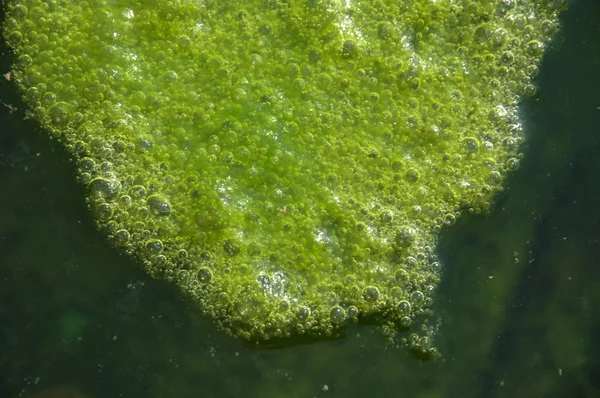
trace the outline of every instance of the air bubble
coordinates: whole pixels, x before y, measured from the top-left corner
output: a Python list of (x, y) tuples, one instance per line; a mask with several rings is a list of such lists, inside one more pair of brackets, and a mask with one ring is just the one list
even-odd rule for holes
[(297, 311), (297, 315), (300, 320), (306, 320), (310, 317), (311, 313), (310, 309), (308, 307), (304, 306), (300, 306)]
[(402, 247), (407, 247), (409, 246), (415, 241), (416, 237), (416, 232), (414, 229), (410, 228), (402, 228), (396, 235), (395, 240), (398, 245)]
[(411, 304), (407, 300), (403, 300), (401, 301), (400, 301), (397, 307), (400, 314), (402, 314), (407, 315), (411, 313)]
[(127, 230), (123, 229), (121, 229), (116, 232), (114, 236), (116, 246), (124, 246), (128, 244), (130, 240), (130, 234)]
[(346, 318), (345, 310), (342, 307), (338, 306), (334, 306), (330, 311), (330, 318), (332, 322), (333, 323), (338, 325), (344, 322)]
[(410, 317), (406, 316), (405, 316), (400, 319), (400, 325), (405, 328), (407, 328), (411, 325), (412, 321)]
[(234, 240), (230, 239), (224, 242), (223, 247), (226, 253), (230, 256), (236, 256), (240, 251), (239, 245), (234, 241)]
[(90, 186), (91, 194), (96, 197), (107, 199), (114, 199), (118, 193), (120, 189), (120, 184), (116, 181), (100, 177), (99, 177), (92, 180), (89, 185)]
[(201, 268), (197, 273), (197, 277), (199, 281), (203, 283), (207, 283), (211, 281), (212, 277), (212, 275), (211, 271), (207, 268)]
[(381, 211), (380, 218), (382, 222), (387, 224), (393, 221), (393, 214), (392, 212), (388, 210)]
[(377, 300), (378, 299), (380, 295), (379, 290), (375, 287), (371, 286), (364, 288), (362, 295), (365, 300), (369, 302), (373, 302)]
[(478, 152), (479, 146), (479, 141), (476, 139), (471, 137), (467, 137), (462, 140), (462, 144), (467, 153), (471, 154), (475, 154)]
[(7, 40), (10, 44), (12, 46), (16, 46), (21, 42), (22, 38), (23, 37), (21, 32), (19, 31), (11, 31), (7, 36)]
[(132, 198), (128, 195), (122, 195), (118, 200), (119, 205), (125, 208), (127, 208), (131, 206), (132, 204)]
[(146, 202), (149, 208), (154, 215), (162, 216), (166, 216), (170, 215), (171, 211), (170, 205), (164, 197), (157, 195), (153, 195), (148, 198)]
[(146, 249), (150, 255), (156, 255), (160, 254), (163, 250), (163, 244), (160, 240), (156, 239), (152, 239), (154, 240), (149, 240), (146, 244)]
[(422, 304), (424, 300), (424, 296), (422, 292), (420, 291), (415, 291), (410, 295), (410, 299), (412, 303), (418, 306), (418, 305)]
[(288, 300), (281, 300), (279, 303), (279, 311), (283, 312), (287, 312), (289, 310), (290, 306), (290, 304)]
[(357, 317), (359, 312), (358, 308), (354, 306), (349, 306), (347, 312), (348, 316), (353, 318)]
[(189, 275), (188, 271), (184, 270), (180, 270), (177, 275), (178, 279), (183, 282), (186, 282), (188, 279)]
[(101, 203), (95, 206), (96, 214), (96, 215), (98, 219), (102, 221), (106, 221), (110, 219), (113, 215), (113, 210), (111, 206), (107, 203)]
[[(69, 122), (70, 116), (70, 105), (64, 102), (59, 102), (49, 107), (48, 114), (53, 123), (60, 127), (64, 126)], [(47, 100), (46, 96), (44, 96), (44, 100)]]
[(93, 159), (88, 157), (84, 157), (79, 160), (79, 164), (81, 171), (86, 172), (92, 171), (94, 170), (96, 165), (94, 160)]

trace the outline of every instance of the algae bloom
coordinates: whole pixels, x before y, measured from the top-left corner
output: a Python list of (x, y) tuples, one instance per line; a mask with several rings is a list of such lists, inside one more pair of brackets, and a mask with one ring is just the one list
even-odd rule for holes
[(442, 271), (435, 253), (437, 234), (464, 212), (486, 211), (508, 172), (518, 166), (524, 133), (518, 115), (518, 102), (535, 92), (533, 81), (546, 46), (558, 28), (557, 15), (565, 4), (559, 0), (377, 0), (360, 2), (352, 0), (194, 0), (121, 1), (117, 0), (21, 0), (9, 2), (3, 33), (17, 55), (13, 73), (32, 115), (72, 152), (81, 183), (88, 187), (88, 203), (103, 231), (115, 245), (138, 259), (150, 275), (172, 282), (231, 334), (253, 341), (286, 341), (297, 338), (317, 339), (339, 336), (348, 323), (367, 319), (382, 326), (388, 336), (424, 354), (431, 354), (435, 322), (428, 321)]

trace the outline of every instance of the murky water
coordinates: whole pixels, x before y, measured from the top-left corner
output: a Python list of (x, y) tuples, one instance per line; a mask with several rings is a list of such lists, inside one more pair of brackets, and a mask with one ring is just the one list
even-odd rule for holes
[[(443, 325), (438, 343), (445, 360), (420, 363), (403, 350), (387, 348), (380, 333), (368, 326), (356, 326), (343, 339), (272, 350), (256, 350), (217, 331), (210, 320), (191, 310), (171, 285), (149, 279), (132, 261), (113, 250), (96, 230), (84, 203), (84, 189), (74, 181), (73, 168), (62, 148), (28, 119), (11, 83), (2, 80), (0, 96), (0, 397), (89, 397), (385, 397), (389, 396), (428, 397), (593, 397), (600, 396), (599, 321), (600, 199), (600, 147), (598, 139), (600, 113), (600, 4), (592, 0), (574, 1), (563, 16), (564, 29), (546, 57), (538, 80), (539, 94), (522, 107), (529, 138), (521, 168), (513, 175), (488, 216), (466, 217), (444, 233), (439, 253), (446, 266), (437, 307)], [(9, 71), (10, 55), (3, 45), (0, 73)]]

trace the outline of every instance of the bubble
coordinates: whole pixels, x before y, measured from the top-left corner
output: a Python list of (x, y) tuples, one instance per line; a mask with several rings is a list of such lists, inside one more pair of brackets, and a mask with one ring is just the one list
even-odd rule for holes
[(223, 247), (226, 253), (232, 257), (237, 255), (240, 251), (239, 245), (233, 240), (229, 239), (224, 242)]
[(466, 152), (470, 154), (476, 154), (478, 151), (479, 145), (479, 141), (476, 139), (472, 137), (467, 137), (462, 140), (462, 145)]
[(395, 240), (398, 245), (402, 247), (407, 247), (409, 246), (415, 241), (416, 237), (416, 231), (412, 228), (402, 228), (396, 235)]
[(477, 27), (476, 27), (473, 32), (473, 37), (476, 43), (483, 43), (489, 40), (491, 36), (489, 28), (485, 25), (481, 25)]
[(369, 302), (373, 302), (377, 300), (378, 299), (380, 295), (379, 290), (375, 287), (371, 286), (364, 288), (362, 295), (365, 300)]
[(210, 282), (212, 278), (212, 274), (210, 270), (207, 268), (201, 268), (197, 273), (197, 278), (200, 282), (205, 283), (206, 283)]
[(395, 275), (397, 281), (403, 282), (407, 282), (410, 280), (410, 276), (408, 272), (405, 270), (401, 269), (397, 271)]
[(113, 209), (112, 208), (109, 204), (105, 203), (101, 203), (95, 206), (96, 214), (98, 218), (98, 219), (104, 221), (108, 220), (112, 217), (113, 213)]
[(317, 84), (320, 88), (324, 89), (328, 88), (331, 84), (332, 83), (332, 79), (330, 75), (326, 73), (322, 73), (317, 76)]
[(348, 307), (347, 313), (349, 317), (353, 317), (353, 318), (357, 317), (359, 312), (358, 308), (354, 306), (349, 306), (351, 307)]
[(411, 325), (412, 321), (410, 317), (409, 316), (405, 316), (400, 319), (400, 325), (405, 328), (407, 328)]
[(124, 246), (128, 244), (130, 240), (130, 234), (127, 230), (123, 229), (119, 229), (114, 235), (115, 243), (118, 246)]
[(23, 69), (27, 68), (32, 65), (33, 61), (31, 57), (29, 55), (25, 54), (20, 56), (19, 57), (16, 62), (16, 64), (19, 68), (23, 68)]
[(330, 313), (330, 318), (333, 324), (338, 324), (338, 325), (344, 322), (346, 318), (345, 310), (341, 307), (339, 306), (335, 306), (331, 308)]
[(86, 157), (79, 159), (79, 165), (81, 170), (85, 172), (85, 171), (89, 172), (94, 170), (96, 165), (95, 161), (92, 158)]
[(501, 61), (505, 64), (512, 64), (514, 60), (514, 55), (513, 53), (509, 51), (506, 51), (501, 54)]
[(208, 152), (210, 154), (215, 155), (219, 153), (221, 149), (219, 145), (215, 144), (214, 144), (210, 146), (209, 145)]
[(191, 40), (188, 36), (184, 35), (180, 35), (177, 40), (177, 44), (182, 47), (189, 47), (192, 41)]
[(421, 337), (418, 341), (418, 344), (419, 348), (423, 350), (429, 350), (427, 349), (431, 348), (431, 340), (429, 337), (423, 336), (425, 337)]
[(49, 106), (53, 105), (56, 101), (57, 97), (56, 96), (53, 92), (46, 92), (42, 97), (42, 102), (45, 106)]
[(397, 307), (400, 314), (408, 315), (411, 311), (411, 304), (407, 300), (404, 300), (400, 301)]
[(25, 5), (19, 4), (10, 9), (11, 14), (15, 17), (20, 19), (25, 17), (27, 15), (28, 11), (27, 7)]
[(300, 320), (306, 320), (310, 317), (311, 313), (310, 309), (308, 307), (304, 306), (300, 306), (297, 311), (297, 315)]
[(160, 240), (156, 239), (153, 239), (146, 242), (146, 249), (150, 255), (156, 255), (160, 254), (163, 250), (163, 244)]
[(171, 211), (170, 205), (165, 198), (159, 195), (151, 195), (146, 202), (150, 210), (154, 215), (161, 216), (166, 216), (170, 215)]
[(122, 195), (118, 200), (119, 205), (125, 208), (127, 208), (131, 206), (132, 204), (132, 198), (128, 195)]
[(535, 95), (537, 91), (536, 86), (532, 84), (528, 84), (523, 87), (523, 95), (527, 97), (531, 97)]
[[(103, 172), (108, 172), (112, 170), (113, 168), (113, 166), (111, 162), (103, 162), (100, 166), (100, 170)], [(105, 174), (107, 173), (103, 173), (101, 174)]]
[(517, 170), (519, 166), (519, 160), (515, 158), (510, 158), (506, 163), (506, 168), (511, 171)]
[(358, 50), (356, 43), (352, 40), (347, 40), (343, 43), (342, 48), (342, 56), (346, 58), (351, 58), (355, 56), (357, 54)]
[(140, 185), (135, 185), (129, 189), (129, 192), (132, 197), (132, 198), (139, 199), (145, 196), (146, 194), (146, 190), (144, 186)]
[(417, 170), (413, 169), (409, 169), (406, 173), (405, 175), (406, 179), (410, 182), (415, 182), (419, 180), (420, 176), (419, 172)]
[(385, 210), (380, 213), (380, 220), (384, 223), (389, 223), (393, 221), (393, 214), (392, 212), (388, 210)]
[(300, 67), (295, 63), (290, 63), (287, 68), (287, 72), (290, 77), (294, 77), (298, 75), (300, 72)]
[(115, 198), (118, 193), (120, 189), (120, 184), (116, 181), (101, 177), (99, 177), (92, 180), (89, 185), (91, 192), (92, 196), (106, 199), (110, 200)]
[(167, 258), (163, 255), (157, 255), (154, 259), (154, 263), (156, 266), (163, 267), (167, 262)]
[(141, 219), (144, 220), (148, 218), (150, 213), (149, 209), (148, 208), (143, 206), (143, 207), (138, 208), (137, 212), (137, 216)]
[(184, 249), (179, 249), (177, 253), (177, 258), (181, 260), (185, 260), (188, 256), (188, 252)]
[(145, 152), (150, 151), (153, 147), (153, 142), (150, 138), (144, 137), (139, 137), (136, 141), (136, 149), (142, 152)]
[(170, 81), (172, 82), (177, 80), (178, 78), (178, 74), (174, 71), (168, 71), (164, 73), (165, 80)]
[(300, 78), (298, 78), (293, 81), (293, 87), (297, 89), (298, 90), (303, 90), (306, 84), (304, 80)]
[(411, 293), (410, 298), (411, 302), (415, 304), (415, 305), (419, 305), (423, 303), (424, 299), (424, 294), (420, 291), (415, 291)]
[(188, 271), (184, 270), (180, 270), (177, 274), (178, 279), (183, 282), (185, 282), (188, 280), (189, 276), (189, 275)]
[(279, 311), (284, 312), (288, 311), (290, 307), (290, 304), (288, 300), (281, 300), (279, 303)]
[(14, 46), (18, 45), (21, 41), (23, 36), (22, 35), (20, 31), (11, 31), (7, 36), (7, 41), (11, 44), (9, 45)]

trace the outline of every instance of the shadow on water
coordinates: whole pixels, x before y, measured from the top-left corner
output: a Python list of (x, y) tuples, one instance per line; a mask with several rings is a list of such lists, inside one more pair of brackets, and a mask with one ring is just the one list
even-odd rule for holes
[[(17, 97), (15, 87), (4, 79), (0, 84), (0, 371), (0, 397), (74, 398), (129, 397), (383, 397), (401, 395), (411, 397), (600, 397), (598, 351), (600, 291), (595, 287), (600, 280), (600, 214), (597, 210), (600, 196), (600, 151), (597, 132), (600, 121), (600, 5), (591, 0), (574, 1), (564, 16), (565, 28), (545, 59), (538, 81), (540, 94), (523, 106), (528, 140), (520, 170), (510, 177), (506, 188), (488, 216), (465, 216), (441, 236), (440, 253), (446, 268), (437, 306), (442, 325), (438, 343), (444, 355), (444, 361), (418, 362), (408, 353), (387, 346), (378, 332), (369, 326), (354, 326), (343, 339), (259, 351), (219, 332), (211, 322), (189, 307), (171, 286), (148, 278), (131, 260), (112, 250), (95, 228), (84, 202), (84, 189), (76, 182), (68, 154), (31, 120), (25, 119), (24, 106)], [(3, 42), (0, 48), (0, 73), (9, 71), (11, 57)]]

